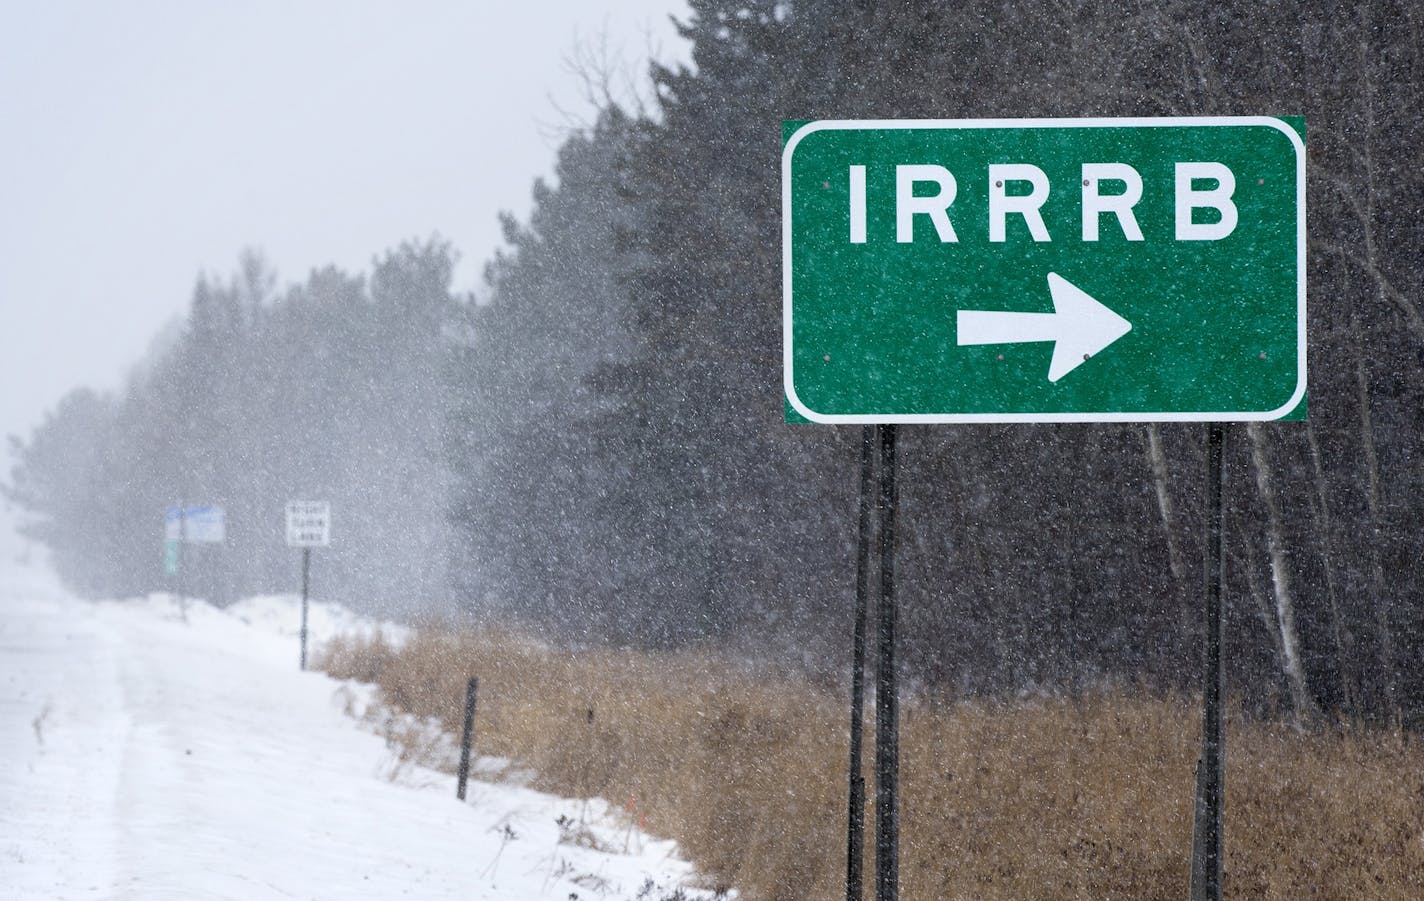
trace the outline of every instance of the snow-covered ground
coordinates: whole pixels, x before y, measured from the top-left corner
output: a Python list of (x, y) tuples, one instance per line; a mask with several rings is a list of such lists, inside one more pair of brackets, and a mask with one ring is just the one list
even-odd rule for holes
[[(561, 799), (502, 782), (472, 782), (466, 803), (456, 800), (451, 776), (399, 760), (399, 751), (350, 714), (364, 709), (369, 691), (298, 669), (297, 612), (293, 598), (255, 598), (222, 611), (198, 602), (188, 604), (185, 617), (168, 597), (95, 603), (72, 599), (43, 569), (0, 564), (0, 898), (260, 899), (277, 898), (643, 899), (707, 898), (710, 892), (675, 893), (694, 876), (673, 843), (641, 835), (602, 802)], [(314, 637), (376, 625), (324, 604), (312, 612)]]

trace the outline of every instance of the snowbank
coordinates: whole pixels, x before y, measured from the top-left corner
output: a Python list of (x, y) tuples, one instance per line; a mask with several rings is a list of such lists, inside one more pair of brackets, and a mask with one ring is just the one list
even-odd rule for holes
[[(370, 702), (369, 689), (298, 670), (299, 603), (293, 596), (255, 597), (223, 610), (162, 595), (132, 601), (88, 603), (71, 598), (47, 573), (12, 565), (0, 571), (0, 826), (0, 896), (8, 898), (259, 898), (668, 899), (696, 878), (673, 844), (644, 835), (602, 801), (565, 800), (499, 781), (473, 782), (465, 803), (455, 800), (452, 777), (401, 755), (400, 745), (359, 726)], [(395, 642), (405, 637), (403, 628), (359, 617), (333, 604), (315, 603), (309, 613), (313, 643), (343, 632), (382, 631)], [(432, 738), (431, 747), (450, 755), (448, 739)], [(502, 762), (482, 760), (481, 771), (492, 775)], [(684, 898), (711, 898), (710, 892), (686, 890)]]

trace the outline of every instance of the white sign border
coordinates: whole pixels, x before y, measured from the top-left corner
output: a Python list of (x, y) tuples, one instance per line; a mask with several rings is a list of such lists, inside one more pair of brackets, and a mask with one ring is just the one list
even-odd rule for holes
[[(819, 120), (802, 125), (787, 141), (782, 154), (783, 320), (783, 386), (786, 399), (797, 413), (814, 423), (834, 424), (1033, 423), (1080, 422), (1262, 421), (1279, 419), (1294, 410), (1306, 396), (1306, 156), (1304, 143), (1296, 130), (1280, 118), (1265, 116), (1243, 117), (1173, 117), (969, 119)], [(1297, 252), (1297, 386), (1289, 401), (1272, 411), (1142, 412), (1086, 412), (935, 414), (821, 414), (808, 408), (794, 392), (792, 335), (791, 164), (793, 151), (805, 137), (822, 130), (1070, 128), (1235, 127), (1264, 126), (1278, 130), (1289, 138), (1296, 152)]]

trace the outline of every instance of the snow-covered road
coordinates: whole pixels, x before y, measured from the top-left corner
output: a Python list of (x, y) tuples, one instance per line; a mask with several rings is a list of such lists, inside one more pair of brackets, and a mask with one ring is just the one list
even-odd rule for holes
[(393, 767), (393, 751), (343, 710), (353, 691), (321, 674), (297, 672), (294, 606), (290, 600), (262, 599), (222, 611), (191, 603), (185, 621), (168, 599), (91, 603), (72, 599), (43, 571), (13, 567), (0, 570), (0, 898), (260, 899), (264, 898), (663, 899), (692, 874), (672, 844), (631, 835), (603, 803), (558, 799), (504, 783), (473, 783), (467, 803), (456, 802), (450, 777), (429, 770)]

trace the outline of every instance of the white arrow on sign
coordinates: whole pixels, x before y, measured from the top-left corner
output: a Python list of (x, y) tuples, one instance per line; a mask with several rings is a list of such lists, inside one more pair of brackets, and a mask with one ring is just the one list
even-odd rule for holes
[(1054, 272), (1047, 276), (1055, 313), (1038, 313), (962, 310), (957, 313), (958, 345), (1008, 344), (1053, 341), (1055, 345), (1048, 375), (1049, 382), (1055, 382), (1132, 330), (1132, 324)]

